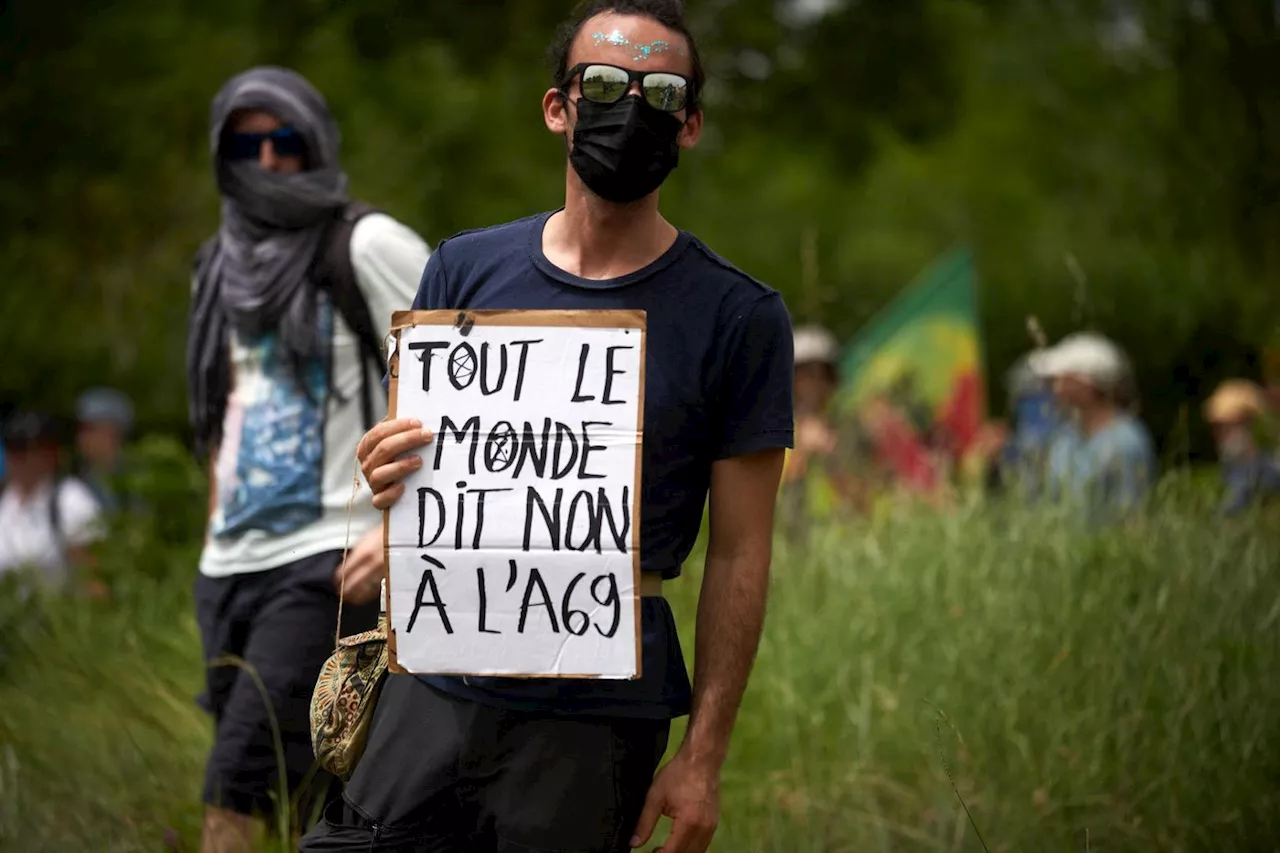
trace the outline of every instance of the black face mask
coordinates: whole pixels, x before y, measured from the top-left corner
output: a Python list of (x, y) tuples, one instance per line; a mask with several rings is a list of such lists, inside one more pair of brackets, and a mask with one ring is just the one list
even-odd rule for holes
[(578, 115), (569, 160), (584, 184), (593, 192), (610, 202), (625, 203), (642, 198), (657, 189), (677, 165), (679, 149), (676, 139), (684, 124), (673, 115), (654, 108), (638, 96), (630, 95), (612, 104), (600, 104), (584, 99), (576, 101)]

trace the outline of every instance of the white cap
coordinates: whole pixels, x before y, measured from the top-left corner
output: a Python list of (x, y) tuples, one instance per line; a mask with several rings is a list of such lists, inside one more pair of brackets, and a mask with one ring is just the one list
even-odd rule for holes
[(1103, 390), (1115, 391), (1126, 385), (1132, 379), (1132, 370), (1128, 358), (1116, 344), (1101, 335), (1085, 332), (1068, 335), (1056, 345), (1030, 354), (1027, 363), (1033, 373), (1043, 378), (1050, 379), (1070, 375), (1080, 378)]
[(823, 327), (811, 325), (794, 329), (794, 361), (796, 365), (815, 363), (838, 365), (840, 358), (839, 344), (833, 335)]

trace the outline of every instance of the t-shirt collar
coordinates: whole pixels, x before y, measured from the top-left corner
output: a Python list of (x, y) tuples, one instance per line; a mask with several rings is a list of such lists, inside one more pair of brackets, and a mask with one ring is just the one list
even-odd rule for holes
[(679, 228), (675, 241), (663, 254), (645, 267), (623, 276), (611, 279), (596, 280), (579, 277), (556, 266), (546, 257), (542, 249), (542, 237), (547, 221), (564, 208), (558, 208), (535, 218), (529, 239), (529, 252), (534, 265), (544, 274), (561, 283), (578, 288), (599, 290), (625, 287), (647, 279), (671, 266), (689, 245), (693, 237), (687, 232)]

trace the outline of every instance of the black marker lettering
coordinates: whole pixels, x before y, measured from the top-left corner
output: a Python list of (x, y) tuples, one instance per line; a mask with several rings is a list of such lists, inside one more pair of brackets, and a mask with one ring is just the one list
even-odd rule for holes
[[(594, 600), (603, 607), (612, 607), (614, 612), (613, 619), (610, 627), (607, 631), (601, 630), (598, 624), (595, 626), (597, 631), (606, 638), (612, 638), (617, 632), (620, 622), (620, 601), (617, 580), (614, 574), (611, 573), (605, 576), (598, 577), (591, 585), (591, 593)], [(607, 589), (602, 600), (598, 589), (601, 582), (605, 582)]]
[(455, 550), (462, 550), (462, 540), (465, 512), (465, 495), (461, 490), (466, 487), (466, 481), (461, 481), (456, 484), (456, 488), (459, 490), (457, 496), (457, 515), (455, 525)]
[(626, 371), (614, 368), (614, 355), (616, 351), (635, 349), (630, 346), (607, 346), (605, 378), (602, 400), (603, 405), (619, 405), (624, 404), (625, 400), (610, 399), (610, 391), (612, 387), (613, 377), (617, 375), (624, 375)]
[(477, 360), (475, 348), (470, 344), (465, 342), (458, 345), (450, 355), (448, 363), (448, 374), (451, 384), (458, 390), (465, 390), (474, 382), (477, 371)]
[[(440, 598), (439, 592), (434, 578), (433, 569), (429, 568), (423, 571), (423, 575), (418, 588), (415, 606), (410, 618), (406, 629), (407, 633), (412, 632), (420, 611), (424, 608), (435, 608), (440, 618), (446, 633), (452, 634), (453, 630), (449, 621), (446, 610), (446, 606)], [(444, 571), (446, 567), (438, 561), (426, 555), (421, 555), (421, 559)], [(424, 600), (424, 595), (429, 585), (432, 596), (430, 600)]]
[(468, 494), (473, 494), (477, 495), (476, 510), (476, 520), (472, 546), (473, 550), (479, 550), (480, 546), (484, 521), (486, 494), (513, 491), (509, 488), (503, 488), (501, 489), (474, 489), (468, 490)]
[[(578, 573), (569, 583), (563, 596), (561, 613), (563, 626), (571, 635), (580, 636), (585, 634), (590, 624), (590, 617), (585, 611), (573, 609), (570, 606), (572, 596), (576, 587), (585, 577), (585, 573)], [(575, 617), (580, 617), (579, 628), (574, 628)]]
[[(560, 422), (555, 423), (555, 439), (551, 478), (556, 480), (562, 479), (573, 471), (578, 458), (578, 440), (572, 428)], [(561, 466), (561, 449), (566, 444), (566, 439), (571, 448), (567, 459)]]
[(582, 421), (582, 447), (578, 470), (578, 480), (605, 478), (604, 474), (591, 474), (586, 471), (589, 453), (593, 450), (602, 450), (607, 448), (603, 445), (594, 445), (590, 443), (589, 432), (589, 427), (596, 426), (612, 426), (611, 422)]
[(542, 342), (543, 338), (534, 340), (514, 341), (510, 345), (522, 347), (518, 363), (516, 380), (513, 399), (519, 401), (523, 385), (526, 369), (528, 350), (530, 346)]
[[(585, 551), (594, 544), (597, 553), (601, 553), (598, 519), (593, 498), (589, 491), (579, 491), (573, 498), (570, 503), (564, 530), (564, 545), (567, 550)], [(588, 529), (580, 547), (573, 546), (570, 540), (574, 530), (574, 524), (579, 506), (579, 502), (584, 500)]]
[(422, 382), (422, 389), (425, 393), (430, 391), (430, 371), (433, 361), (432, 354), (434, 350), (448, 348), (448, 342), (412, 342), (407, 345), (410, 350), (421, 350), (426, 351), (419, 354), (419, 361), (423, 363)]
[(433, 469), (439, 470), (447, 432), (452, 432), (456, 443), (460, 445), (465, 443), (469, 431), (471, 435), (471, 445), (469, 453), (469, 462), (468, 473), (472, 475), (476, 474), (476, 449), (478, 445), (480, 436), (480, 421), (479, 416), (474, 416), (467, 420), (460, 429), (447, 414), (441, 418), (441, 426), (436, 435), (436, 451)]
[(487, 599), (484, 569), (481, 567), (477, 567), (477, 579), (479, 598), (479, 606), (478, 629), (480, 633), (502, 634), (502, 631), (487, 629), (486, 625), (487, 605)]
[(508, 367), (507, 349), (505, 345), (499, 345), (499, 368), (497, 380), (491, 390), (487, 385), (490, 344), (486, 342), (481, 345), (480, 354), (480, 387), (482, 395), (489, 396), (499, 391), (503, 386)]
[[(423, 548), (431, 546), (437, 541), (445, 526), (445, 508), (442, 495), (434, 489), (427, 487), (419, 487), (418, 492), (419, 524), (418, 529), (418, 547)], [(432, 495), (436, 501), (439, 523), (436, 531), (430, 541), (424, 541), (426, 498), (427, 494)]]
[[(526, 587), (521, 607), (518, 625), (518, 633), (524, 634), (529, 607), (545, 607), (551, 624), (552, 633), (560, 633), (553, 605), (549, 593), (538, 569), (535, 567), (530, 569), (530, 575)], [(530, 601), (535, 584), (541, 594), (542, 601), (531, 605)]]
[(508, 469), (515, 463), (520, 451), (518, 434), (513, 424), (507, 421), (498, 421), (489, 432), (485, 442), (483, 457), (484, 467), (491, 473), (500, 473)]
[(550, 441), (552, 422), (550, 418), (545, 418), (540, 445), (533, 432), (532, 424), (525, 422), (518, 452), (518, 459), (512, 476), (518, 478), (522, 473), (526, 460), (530, 460), (536, 477), (543, 478), (545, 474), (547, 455), (547, 448)]
[(556, 489), (552, 510), (549, 512), (546, 505), (534, 486), (527, 486), (526, 517), (524, 529), (523, 548), (526, 552), (530, 550), (534, 510), (536, 504), (544, 522), (550, 541), (551, 551), (560, 551), (561, 507), (563, 489)]
[(631, 515), (629, 507), (629, 486), (624, 485), (622, 489), (620, 514), (622, 521), (620, 530), (615, 522), (615, 518), (612, 506), (606, 496), (606, 491), (603, 487), (599, 488), (596, 509), (596, 517), (593, 525), (598, 537), (603, 533), (604, 519), (607, 513), (609, 529), (619, 552), (627, 554), (627, 545), (631, 522)]
[(596, 399), (594, 395), (583, 395), (581, 392), (582, 384), (589, 355), (590, 344), (585, 343), (581, 346), (577, 377), (573, 395), (571, 399), (572, 402), (584, 402)]

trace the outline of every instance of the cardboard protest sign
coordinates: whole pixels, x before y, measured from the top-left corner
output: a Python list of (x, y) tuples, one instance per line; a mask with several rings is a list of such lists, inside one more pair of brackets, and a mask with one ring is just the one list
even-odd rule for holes
[(386, 514), (389, 640), (393, 670), (427, 674), (630, 679), (640, 675), (639, 608), (639, 498), (644, 381), (645, 315), (640, 311), (413, 311), (394, 314), (389, 407), (392, 417), (416, 417), (436, 436), (420, 453), (424, 464), (404, 481), (405, 493)]

